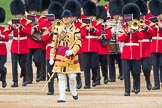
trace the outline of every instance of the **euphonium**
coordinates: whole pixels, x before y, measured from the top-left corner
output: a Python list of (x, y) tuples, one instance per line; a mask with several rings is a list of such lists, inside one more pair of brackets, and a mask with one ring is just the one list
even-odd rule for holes
[(131, 21), (130, 24), (131, 29), (136, 30), (139, 28), (139, 21), (135, 19)]

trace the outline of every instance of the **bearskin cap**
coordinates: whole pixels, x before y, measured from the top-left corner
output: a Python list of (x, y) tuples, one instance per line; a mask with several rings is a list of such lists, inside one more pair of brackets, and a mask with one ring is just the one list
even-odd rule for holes
[(10, 4), (10, 10), (12, 15), (14, 15), (23, 14), (24, 16), (25, 12), (25, 7), (24, 3), (20, 0), (12, 0)]
[(63, 6), (58, 2), (52, 2), (49, 6), (48, 10), (48, 14), (54, 14), (55, 15), (55, 19), (61, 19), (62, 17), (61, 18), (63, 10)]
[[(39, 12), (41, 10), (42, 4), (42, 0), (25, 0), (25, 3), (26, 11), (29, 12), (29, 10), (35, 10)], [(47, 0), (45, 0), (45, 1), (46, 1)]]
[(123, 0), (125, 4), (130, 3), (134, 3), (136, 1), (132, 0)]
[(105, 22), (107, 19), (107, 12), (105, 8), (103, 7), (105, 6), (97, 6), (97, 13), (96, 18), (99, 19), (99, 18), (104, 19)]
[(5, 11), (1, 6), (0, 8), (0, 23), (3, 23), (5, 21), (5, 17), (6, 15)]
[(41, 11), (48, 9), (49, 6), (51, 2), (51, 0), (42, 0), (42, 4)]
[(81, 16), (81, 6), (79, 2), (75, 0), (69, 0), (65, 3), (64, 8), (65, 9), (67, 9), (71, 11), (72, 15), (72, 16), (79, 17)]
[(129, 3), (125, 5), (122, 10), (122, 16), (124, 17), (125, 14), (133, 14), (133, 19), (135, 19), (139, 20), (140, 18), (140, 10), (138, 6), (134, 3)]
[(89, 0), (85, 2), (84, 1), (83, 7), (83, 11), (85, 16), (96, 16), (97, 9), (96, 8), (96, 4)]
[(51, 2), (59, 2), (63, 7), (64, 5), (66, 1), (67, 0), (51, 0)]
[(142, 14), (143, 15), (147, 15), (148, 13), (147, 5), (145, 1), (143, 0), (137, 0), (135, 3), (139, 6), (140, 10), (140, 11)]
[(123, 0), (111, 0), (109, 3), (109, 11), (110, 15), (113, 15), (111, 16), (116, 15), (121, 15), (122, 13), (122, 9), (124, 5), (124, 4)]
[(149, 7), (152, 15), (157, 16), (161, 14), (162, 14), (162, 0), (151, 0), (149, 3)]

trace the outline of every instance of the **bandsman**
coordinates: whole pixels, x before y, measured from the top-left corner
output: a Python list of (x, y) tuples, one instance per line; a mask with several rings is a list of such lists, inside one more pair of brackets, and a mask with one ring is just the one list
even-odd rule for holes
[[(140, 85), (139, 87), (140, 81), (141, 66), (140, 55), (140, 49), (138, 41), (143, 39), (143, 34), (137, 29), (139, 29), (138, 26), (134, 26), (134, 23), (138, 22), (140, 18), (140, 10), (138, 6), (134, 3), (129, 3), (125, 5), (122, 10), (122, 14), (124, 21), (128, 24), (123, 29), (123, 33), (118, 37), (118, 41), (120, 42), (124, 42), (124, 45), (123, 50), (121, 56), (123, 68), (124, 76), (124, 80), (125, 92), (124, 96), (130, 96), (130, 87), (131, 89), (130, 80), (130, 73), (132, 74), (134, 82), (134, 90), (135, 94), (139, 93), (140, 91)], [(124, 17), (127, 16), (126, 18)]]
[(36, 82), (38, 82), (40, 78), (41, 64), (41, 62), (42, 58), (41, 60), (42, 48), (41, 50), (42, 46), (42, 42), (40, 42), (40, 37), (36, 38), (33, 36), (36, 36), (32, 34), (37, 33), (41, 34), (41, 33), (38, 28), (34, 27), (39, 24), (39, 22), (41, 19), (42, 18), (38, 15), (37, 15), (40, 10), (41, 10), (42, 4), (41, 0), (25, 0), (25, 4), (26, 10), (28, 13), (27, 18), (31, 23), (32, 21), (32, 32), (28, 39), (29, 53), (27, 59), (27, 82), (28, 84), (32, 84), (33, 80), (33, 74), (32, 61), (34, 62), (37, 69), (36, 72)]
[(12, 83), (11, 87), (18, 87), (18, 66), (17, 64), (19, 63), (21, 70), (20, 78), (21, 76), (23, 79), (22, 86), (26, 86), (27, 85), (26, 80), (27, 80), (26, 77), (27, 72), (26, 68), (27, 62), (27, 56), (29, 52), (28, 42), (27, 41), (28, 35), (32, 34), (31, 33), (31, 24), (24, 18), (25, 12), (25, 7), (22, 1), (20, 0), (13, 0), (10, 4), (10, 8), (11, 14), (15, 17), (7, 24), (9, 24), (8, 29), (9, 27), (9, 32), (10, 34), (13, 30), (13, 39), (11, 45), (11, 54), (12, 64), (12, 68), (13, 84)]
[[(0, 81), (2, 81), (2, 86), (4, 89), (7, 85), (6, 81), (7, 67), (6, 69), (5, 64), (7, 60), (7, 50), (5, 42), (8, 42), (9, 40), (8, 30), (4, 27), (0, 25), (0, 62), (1, 60), (0, 65)], [(4, 22), (5, 20), (6, 15), (5, 11), (1, 6), (0, 9), (0, 24)]]
[(97, 69), (99, 60), (98, 55), (98, 43), (99, 45), (98, 37), (101, 36), (101, 27), (100, 23), (98, 23), (95, 19), (97, 9), (96, 8), (96, 4), (91, 1), (86, 1), (83, 5), (83, 11), (86, 18), (84, 20), (82, 19), (83, 22), (87, 24), (85, 25), (87, 30), (85, 31), (86, 35), (81, 37), (82, 39), (82, 55), (84, 63), (84, 70), (85, 84), (84, 89), (90, 89), (90, 71), (92, 68), (92, 81), (93, 79), (92, 86), (95, 87), (96, 85), (96, 81)]
[[(72, 97), (76, 100), (78, 99), (78, 95), (76, 89), (76, 73), (78, 73), (80, 71), (77, 53), (79, 50), (81, 46), (80, 30), (76, 28), (72, 20), (72, 15), (70, 11), (66, 9), (65, 9), (62, 14), (62, 20), (63, 21), (59, 20), (55, 22), (53, 39), (52, 40), (52, 44), (53, 48), (51, 48), (50, 55), (50, 62), (49, 60), (50, 65), (54, 65), (52, 72), (56, 72), (58, 76), (59, 82), (58, 84), (59, 88), (59, 99), (56, 101), (59, 103), (66, 102), (65, 98), (66, 84), (67, 78), (66, 80), (66, 75), (68, 75), (69, 79), (70, 92), (72, 93)], [(59, 23), (59, 27), (58, 25)]]
[(124, 5), (124, 4), (123, 0), (111, 0), (109, 3), (109, 14), (110, 14), (112, 18), (109, 20), (108, 21), (108, 25), (113, 28), (111, 28), (112, 34), (112, 39), (110, 40), (109, 49), (110, 47), (109, 62), (109, 81), (111, 82), (115, 82), (116, 80), (116, 73), (115, 62), (117, 61), (118, 66), (119, 70), (119, 74), (118, 79), (123, 80), (122, 64), (121, 59), (121, 55), (122, 51), (123, 43), (117, 41), (117, 37), (118, 38), (120, 33), (119, 32), (122, 28), (122, 23), (121, 18), (120, 18), (122, 13), (122, 9)]
[[(161, 9), (162, 4), (161, 0), (152, 0), (149, 2), (149, 6), (151, 14), (157, 18), (157, 20), (158, 21), (154, 22), (154, 26), (153, 28), (155, 32), (155, 35), (152, 36), (151, 48), (151, 52), (152, 62), (153, 67), (154, 83), (154, 88), (153, 86), (152, 90), (156, 90), (160, 89), (160, 81), (162, 84), (162, 61), (161, 63), (162, 59), (162, 45), (161, 47), (162, 41), (162, 7)], [(160, 74), (159, 72), (160, 70)]]
[[(106, 24), (107, 16), (107, 12), (105, 8), (103, 7), (105, 6), (97, 6), (97, 14), (96, 19), (97, 17), (98, 23), (99, 21), (102, 29), (102, 33), (100, 37), (98, 38), (99, 42), (99, 48), (98, 52), (99, 56), (99, 61), (101, 65), (102, 75), (104, 78), (104, 84), (107, 84), (108, 82), (108, 59), (109, 49), (108, 45), (110, 40), (112, 37), (112, 35), (110, 27)], [(96, 80), (97, 85), (100, 85), (100, 79), (101, 81), (100, 72), (100, 68), (99, 66), (99, 71), (97, 71), (97, 82)]]

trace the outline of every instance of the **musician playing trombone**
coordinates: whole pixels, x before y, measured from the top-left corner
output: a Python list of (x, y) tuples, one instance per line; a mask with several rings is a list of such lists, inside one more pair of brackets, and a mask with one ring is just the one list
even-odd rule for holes
[[(52, 41), (52, 47), (50, 53), (50, 62), (49, 60), (50, 65), (54, 65), (52, 72), (57, 72), (59, 80), (58, 87), (59, 85), (59, 98), (57, 101), (58, 103), (67, 102), (65, 101), (66, 83), (67, 79), (66, 78), (66, 74), (67, 74), (69, 78), (70, 92), (72, 93), (72, 97), (76, 100), (78, 99), (78, 95), (76, 91), (76, 72), (77, 74), (80, 70), (79, 66), (78, 57), (76, 54), (77, 53), (81, 46), (80, 30), (76, 28), (74, 24), (73, 23), (71, 11), (65, 9), (62, 14), (62, 22), (61, 20), (56, 21), (56, 22), (54, 25), (54, 33)], [(54, 62), (55, 60), (55, 64)]]
[(26, 80), (26, 75), (27, 55), (29, 52), (28, 44), (27, 40), (27, 36), (30, 35), (31, 31), (31, 25), (27, 20), (23, 18), (25, 14), (25, 7), (22, 1), (20, 0), (13, 0), (10, 5), (11, 14), (16, 17), (13, 19), (7, 24), (9, 24), (8, 29), (9, 27), (9, 32), (10, 34), (13, 30), (13, 39), (11, 45), (11, 54), (12, 64), (12, 68), (13, 84), (12, 83), (11, 87), (18, 87), (18, 65), (17, 67), (18, 61), (21, 69), (21, 72), (20, 77), (24, 77), (23, 78), (22, 86), (26, 86), (27, 85)]

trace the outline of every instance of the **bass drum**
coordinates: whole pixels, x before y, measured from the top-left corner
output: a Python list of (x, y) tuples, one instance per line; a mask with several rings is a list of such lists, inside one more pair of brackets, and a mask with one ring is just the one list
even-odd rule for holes
[(110, 43), (109, 46), (110, 54), (117, 54), (121, 53), (120, 50), (119, 44), (117, 43)]

